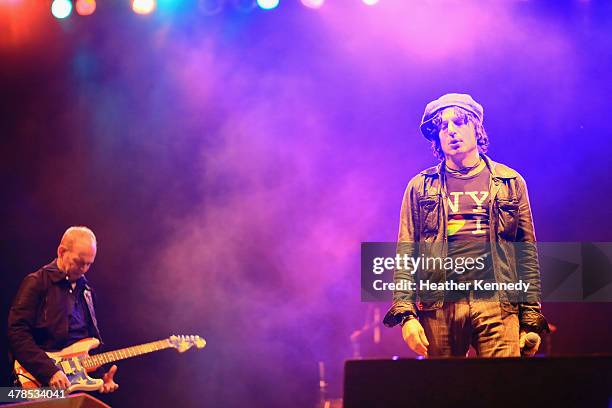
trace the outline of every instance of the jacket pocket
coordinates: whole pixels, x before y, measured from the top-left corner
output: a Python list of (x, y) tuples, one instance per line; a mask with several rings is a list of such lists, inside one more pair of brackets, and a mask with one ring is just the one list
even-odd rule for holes
[(497, 234), (506, 240), (514, 241), (516, 237), (518, 225), (519, 211), (519, 206), (517, 201), (504, 199), (496, 199), (496, 206), (498, 210), (497, 229)]
[(421, 225), (421, 233), (428, 235), (437, 233), (439, 228), (440, 195), (431, 195), (429, 196), (425, 196), (419, 199), (419, 206)]

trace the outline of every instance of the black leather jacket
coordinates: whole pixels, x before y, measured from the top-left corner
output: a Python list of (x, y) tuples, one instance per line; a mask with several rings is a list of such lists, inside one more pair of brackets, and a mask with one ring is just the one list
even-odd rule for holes
[[(540, 312), (540, 284), (539, 267), (534, 229), (526, 184), (523, 178), (514, 170), (502, 164), (493, 161), (484, 154), (482, 156), (491, 173), (489, 192), (490, 236), (492, 262), (496, 282), (516, 282), (520, 279), (530, 283), (530, 289), (524, 298), (517, 299), (516, 294), (500, 291), (499, 296), (502, 309), (512, 313), (518, 313), (521, 327), (538, 333), (548, 329), (547, 321)], [(398, 253), (413, 255), (427, 247), (429, 251), (436, 251), (432, 255), (445, 257), (447, 253), (447, 235), (448, 204), (445, 181), (445, 166), (441, 164), (422, 171), (409, 182), (402, 204), (398, 242)], [(409, 290), (395, 292), (392, 306), (384, 318), (383, 323), (389, 327), (399, 324), (407, 314), (418, 315), (418, 310), (430, 310), (442, 307), (444, 300), (444, 292), (415, 293)], [(428, 280), (443, 282), (446, 277), (443, 271), (426, 271)], [(400, 280), (414, 281), (414, 276), (406, 271), (396, 270), (394, 276), (396, 282)]]
[[(33, 375), (46, 386), (57, 369), (51, 359), (44, 352), (59, 350), (67, 346), (69, 326), (68, 318), (70, 282), (66, 280), (66, 274), (59, 270), (55, 261), (26, 276), (21, 285), (10, 308), (8, 322), (8, 340), (11, 357), (17, 360)], [(89, 336), (101, 338), (98, 329), (89, 315)], [(94, 299), (92, 289), (85, 283), (85, 291), (89, 291)], [(86, 282), (86, 277), (79, 278)]]

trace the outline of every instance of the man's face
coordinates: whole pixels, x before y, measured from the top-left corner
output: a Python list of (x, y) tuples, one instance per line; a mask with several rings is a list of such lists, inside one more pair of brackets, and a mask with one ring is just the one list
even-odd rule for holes
[(96, 246), (94, 243), (86, 241), (78, 241), (73, 243), (72, 248), (67, 248), (61, 245), (58, 249), (58, 257), (61, 258), (63, 267), (70, 281), (74, 282), (86, 273), (95, 260), (96, 252)]
[(469, 121), (466, 114), (458, 116), (455, 112), (455, 107), (450, 107), (443, 110), (441, 114), (441, 120), (439, 135), (440, 145), (445, 157), (464, 157), (477, 149), (477, 142), (473, 124)]

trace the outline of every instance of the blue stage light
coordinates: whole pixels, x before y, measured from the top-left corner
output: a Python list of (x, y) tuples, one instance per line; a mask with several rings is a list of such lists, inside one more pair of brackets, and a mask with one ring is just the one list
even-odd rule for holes
[(257, 0), (257, 3), (259, 7), (265, 10), (270, 10), (276, 8), (279, 4), (279, 0)]
[(72, 3), (68, 0), (54, 0), (51, 6), (51, 11), (54, 17), (59, 19), (63, 19), (67, 17), (71, 14), (72, 10)]
[(257, 5), (255, 0), (232, 0), (233, 5), (234, 9), (240, 12), (247, 13), (253, 10)]

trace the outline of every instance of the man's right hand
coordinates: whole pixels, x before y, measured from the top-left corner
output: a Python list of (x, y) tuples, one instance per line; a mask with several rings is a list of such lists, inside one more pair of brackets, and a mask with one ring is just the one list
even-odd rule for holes
[(404, 323), (402, 327), (402, 335), (404, 340), (413, 351), (419, 355), (423, 356), (427, 356), (427, 347), (430, 345), (427, 339), (423, 328), (419, 322), (417, 318), (412, 318)]
[(56, 389), (67, 389), (71, 384), (67, 377), (63, 371), (57, 371), (51, 378), (49, 382), (49, 386)]

